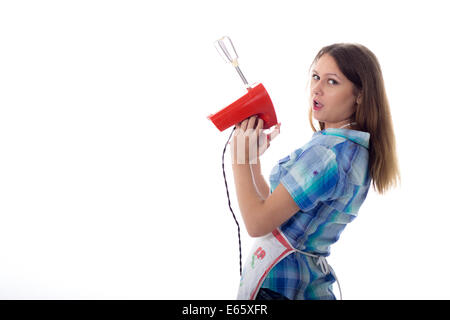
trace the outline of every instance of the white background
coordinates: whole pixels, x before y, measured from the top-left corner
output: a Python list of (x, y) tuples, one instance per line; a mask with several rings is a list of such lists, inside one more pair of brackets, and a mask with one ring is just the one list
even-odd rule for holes
[[(339, 242), (333, 246), (329, 261), (339, 277), (345, 299), (448, 299), (450, 259), (449, 255), (448, 160), (449, 77), (448, 40), (449, 20), (444, 1), (220, 1), (1, 1), (0, 6), (0, 299), (234, 299), (239, 280), (237, 230), (227, 205), (221, 165), (222, 150), (231, 129), (221, 133), (205, 118), (245, 94), (245, 89), (233, 68), (222, 60), (212, 43), (223, 35), (231, 36), (239, 55), (241, 68), (250, 82), (262, 82), (272, 97), (282, 131), (261, 160), (266, 179), (276, 161), (306, 143), (312, 135), (307, 118), (307, 85), (309, 67), (319, 48), (337, 42), (362, 43), (376, 54), (381, 64), (395, 128), (403, 184), (382, 197), (371, 190), (356, 219), (344, 231)], [(228, 153), (227, 170), (233, 207), (240, 218)], [(252, 242), (241, 221), (244, 258)]]

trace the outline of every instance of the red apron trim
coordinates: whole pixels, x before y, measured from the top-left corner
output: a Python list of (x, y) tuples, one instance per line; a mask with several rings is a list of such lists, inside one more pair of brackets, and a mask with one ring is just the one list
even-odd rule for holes
[(286, 250), (281, 253), (265, 271), (264, 273), (259, 280), (256, 287), (252, 293), (250, 297), (250, 300), (254, 300), (257, 292), (259, 291), (260, 285), (261, 287), (263, 281), (266, 277), (269, 272), (273, 267), (276, 264), (288, 254), (294, 250), (295, 250), (288, 242), (284, 237), (279, 231), (278, 229), (275, 229), (272, 233), (277, 240), (285, 247), (286, 247)]
[(280, 233), (278, 229), (275, 229), (272, 233), (279, 242), (285, 247), (290, 250), (294, 249), (289, 243), (286, 238), (285, 238), (283, 234)]

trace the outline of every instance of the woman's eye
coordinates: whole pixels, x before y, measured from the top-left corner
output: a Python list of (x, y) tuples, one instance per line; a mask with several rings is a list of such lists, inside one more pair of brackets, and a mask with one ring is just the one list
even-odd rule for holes
[[(337, 81), (333, 79), (329, 79), (328, 81), (332, 81), (331, 85), (332, 84), (335, 85), (333, 84), (338, 84), (338, 82)], [(312, 75), (313, 79), (318, 80), (319, 76), (315, 74)], [(316, 76), (317, 78), (315, 78)]]

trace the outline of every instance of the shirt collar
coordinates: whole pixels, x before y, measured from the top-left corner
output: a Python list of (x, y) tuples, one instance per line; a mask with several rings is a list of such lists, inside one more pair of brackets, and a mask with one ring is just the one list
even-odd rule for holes
[(329, 135), (338, 136), (347, 139), (364, 147), (367, 149), (369, 148), (369, 144), (370, 134), (367, 132), (355, 130), (335, 128), (329, 128), (319, 131), (315, 132), (313, 136), (324, 135)]

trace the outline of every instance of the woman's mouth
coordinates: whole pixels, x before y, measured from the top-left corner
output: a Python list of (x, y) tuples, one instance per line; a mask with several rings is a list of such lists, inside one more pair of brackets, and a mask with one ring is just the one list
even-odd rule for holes
[(323, 104), (322, 104), (318, 101), (317, 100), (313, 100), (313, 109), (316, 110), (320, 110), (323, 106)]

